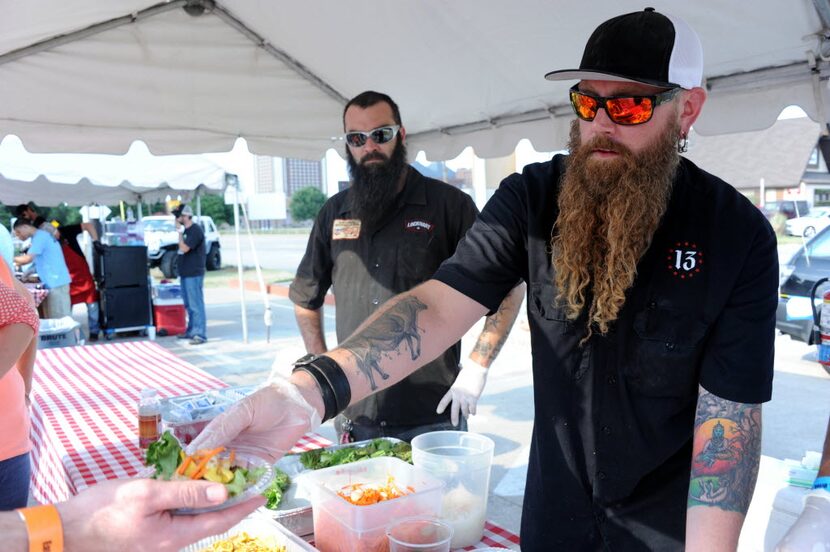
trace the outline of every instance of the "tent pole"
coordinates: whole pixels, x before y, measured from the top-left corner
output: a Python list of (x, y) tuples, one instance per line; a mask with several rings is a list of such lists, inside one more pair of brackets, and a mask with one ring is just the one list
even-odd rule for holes
[(237, 184), (234, 190), (234, 224), (237, 258), (238, 280), (240, 292), (240, 299), (243, 337), (243, 342), (247, 344), (248, 342), (247, 313), (245, 298), (243, 276), (243, 268), (242, 263), (239, 230), (239, 189)]
[(201, 217), (202, 213), (201, 212), (201, 195), (197, 189), (196, 196), (196, 211), (197, 216)]
[(266, 329), (266, 343), (270, 343), (270, 331), (272, 323), (272, 315), (269, 302), (268, 291), (264, 279), (258, 257), (257, 251), (254, 244), (250, 227), (247, 211), (243, 202), (241, 207), (247, 235), (248, 239), (253, 255), (258, 282), (263, 301), (265, 311), (264, 314), (264, 321)]

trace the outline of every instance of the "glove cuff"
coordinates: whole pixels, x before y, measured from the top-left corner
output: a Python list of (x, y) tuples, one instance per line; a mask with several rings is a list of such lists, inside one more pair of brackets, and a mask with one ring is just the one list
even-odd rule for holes
[(280, 390), (283, 394), (287, 396), (296, 404), (303, 408), (309, 414), (309, 431), (315, 431), (321, 425), (322, 421), (320, 415), (314, 407), (308, 403), (308, 402), (296, 386), (287, 379), (283, 377), (272, 374), (266, 385), (272, 386)]

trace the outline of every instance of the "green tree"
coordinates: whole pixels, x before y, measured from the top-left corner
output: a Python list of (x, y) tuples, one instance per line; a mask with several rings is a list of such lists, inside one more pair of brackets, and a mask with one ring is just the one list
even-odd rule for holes
[(301, 189), (297, 191), (292, 195), (289, 208), (291, 216), (295, 221), (309, 220), (315, 218), (325, 202), (327, 198), (318, 188), (309, 186)]
[[(232, 224), (233, 220), (233, 207), (225, 204), (223, 195), (213, 194), (201, 195), (201, 213), (206, 216), (211, 216), (217, 226), (225, 222)], [(191, 207), (196, 211), (196, 200), (191, 201)]]

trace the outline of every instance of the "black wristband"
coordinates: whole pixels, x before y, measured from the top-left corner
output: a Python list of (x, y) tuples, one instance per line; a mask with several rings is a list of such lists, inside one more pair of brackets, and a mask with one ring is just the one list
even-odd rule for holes
[(309, 364), (296, 364), (291, 373), (301, 370), (309, 374), (315, 381), (320, 390), (322, 399), (324, 404), (324, 413), (321, 422), (323, 423), (336, 416), (337, 412), (336, 402), (332, 388), (323, 375), (316, 367)]
[(344, 372), (337, 362), (328, 356), (318, 356), (311, 360), (310, 364), (316, 367), (323, 375), (331, 387), (335, 400), (338, 414), (346, 409), (349, 405), (351, 401), (351, 391), (349, 382)]
[(294, 371), (304, 370), (314, 378), (320, 389), (324, 404), (325, 412), (323, 419), (324, 422), (334, 417), (348, 406), (351, 400), (351, 391), (347, 377), (336, 361), (326, 356), (307, 355), (294, 363)]

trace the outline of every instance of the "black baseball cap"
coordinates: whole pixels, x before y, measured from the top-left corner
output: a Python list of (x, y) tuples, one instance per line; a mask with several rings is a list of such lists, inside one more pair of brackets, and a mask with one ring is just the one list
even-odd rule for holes
[(684, 21), (676, 17), (659, 13), (652, 8), (646, 8), (642, 11), (618, 16), (604, 22), (595, 30), (587, 42), (579, 68), (553, 71), (544, 75), (547, 80), (606, 80), (642, 83), (660, 87), (689, 89), (701, 86), (703, 66), (703, 54), (700, 40), (695, 31)]

